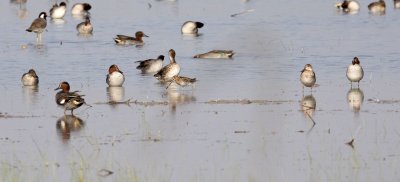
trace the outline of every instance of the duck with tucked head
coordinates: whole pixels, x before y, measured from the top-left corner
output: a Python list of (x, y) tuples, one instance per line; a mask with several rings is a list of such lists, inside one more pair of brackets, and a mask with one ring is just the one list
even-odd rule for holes
[(122, 86), (125, 80), (125, 78), (122, 71), (120, 71), (119, 67), (116, 65), (114, 64), (110, 66), (108, 71), (109, 73), (106, 78), (106, 83), (111, 87), (118, 87)]
[(142, 73), (156, 73), (160, 70), (161, 70), (163, 65), (164, 57), (163, 55), (159, 55), (157, 59), (150, 59), (139, 61), (134, 62), (140, 64), (135, 68), (142, 71)]
[(154, 75), (158, 80), (163, 81), (171, 81), (173, 77), (174, 76), (178, 75), (180, 71), (180, 67), (178, 63), (177, 65), (175, 58), (176, 54), (176, 52), (172, 49), (169, 50), (170, 63), (162, 68), (161, 70), (157, 72), (158, 73)]
[(386, 5), (385, 4), (384, 0), (378, 0), (380, 1), (370, 3), (368, 6), (369, 11), (374, 14), (378, 14), (380, 15), (385, 14)]
[(213, 50), (206, 53), (200, 54), (195, 55), (194, 58), (211, 59), (231, 59), (234, 54), (235, 53), (231, 50)]
[(58, 6), (57, 3), (50, 9), (50, 17), (53, 19), (60, 19), (64, 17), (66, 13), (66, 4), (65, 2), (61, 2)]
[(55, 95), (56, 103), (59, 105), (64, 106), (64, 115), (66, 111), (67, 110), (71, 110), (71, 114), (73, 114), (73, 110), (77, 108), (78, 108), (84, 104), (86, 104), (84, 99), (83, 98), (84, 95), (78, 95), (80, 94), (76, 93), (80, 91), (69, 92), (70, 88), (70, 86), (68, 82), (64, 81), (65, 82), (61, 82), (57, 88), (54, 90), (57, 90), (62, 89)]
[(355, 0), (345, 0), (341, 3), (337, 3), (336, 6), (338, 9), (342, 9), (345, 12), (349, 12), (347, 13), (359, 11), (360, 7), (359, 3)]
[(115, 35), (118, 37), (114, 38), (115, 43), (121, 45), (127, 45), (125, 44), (132, 45), (143, 45), (144, 43), (142, 37), (149, 37), (141, 31), (139, 31), (135, 33), (135, 37), (128, 36), (124, 35)]
[(71, 14), (74, 15), (82, 15), (87, 16), (89, 14), (89, 10), (93, 7), (90, 4), (86, 3), (77, 3), (73, 5), (71, 9)]
[(300, 80), (303, 85), (303, 92), (304, 90), (304, 86), (309, 87), (311, 88), (311, 92), (312, 91), (312, 87), (315, 85), (316, 80), (316, 76), (314, 72), (311, 64), (307, 64), (303, 67), (305, 68), (301, 71)]
[(76, 27), (77, 30), (79, 34), (92, 34), (93, 30), (93, 27), (91, 23), (89, 18), (87, 17), (84, 22), (79, 23)]
[(28, 72), (23, 74), (21, 78), (21, 81), (24, 86), (34, 86), (38, 85), (39, 81), (39, 79), (34, 69), (30, 69)]
[(352, 82), (358, 82), (358, 86), (359, 88), (359, 83), (362, 79), (364, 75), (363, 68), (361, 67), (359, 59), (356, 57), (354, 57), (352, 62), (353, 63), (349, 65), (347, 69), (346, 75), (348, 79), (351, 83), (351, 87), (352, 86)]
[(36, 43), (42, 42), (42, 34), (44, 31), (47, 25), (47, 21), (46, 19), (47, 15), (46, 12), (42, 12), (38, 15), (40, 16), (34, 20), (28, 29), (25, 31), (32, 32), (36, 33)]
[(181, 30), (182, 34), (196, 34), (198, 33), (198, 29), (203, 27), (204, 25), (204, 24), (200, 22), (191, 21), (187, 21), (182, 25)]

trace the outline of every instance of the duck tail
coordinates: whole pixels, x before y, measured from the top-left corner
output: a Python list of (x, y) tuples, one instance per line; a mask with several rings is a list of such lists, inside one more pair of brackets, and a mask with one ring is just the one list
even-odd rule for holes
[(121, 42), (121, 40), (117, 38), (113, 38), (113, 41), (114, 39), (115, 43), (120, 44)]
[(26, 29), (27, 32), (32, 32), (32, 30), (30, 29)]

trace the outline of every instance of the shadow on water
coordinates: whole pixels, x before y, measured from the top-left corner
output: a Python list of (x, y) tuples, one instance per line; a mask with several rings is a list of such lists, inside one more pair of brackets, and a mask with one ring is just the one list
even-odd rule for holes
[(72, 131), (73, 132), (78, 132), (83, 128), (85, 123), (84, 122), (82, 119), (76, 116), (72, 115), (64, 115), (58, 119), (56, 123), (57, 133), (59, 134), (60, 138), (63, 142), (66, 142), (70, 140)]
[(347, 93), (347, 94), (346, 98), (350, 108), (354, 113), (358, 114), (360, 110), (364, 100), (364, 95), (363, 91), (359, 88), (351, 88)]

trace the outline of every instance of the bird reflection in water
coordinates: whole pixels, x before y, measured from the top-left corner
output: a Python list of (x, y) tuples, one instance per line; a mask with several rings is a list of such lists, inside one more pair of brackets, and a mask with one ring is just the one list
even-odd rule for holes
[[(109, 101), (112, 102), (120, 102), (124, 101), (125, 95), (125, 91), (124, 87), (107, 87), (107, 96)], [(115, 107), (119, 104), (110, 104), (111, 107)]]
[(84, 121), (78, 117), (73, 115), (64, 115), (58, 119), (56, 125), (57, 131), (63, 141), (67, 141), (70, 140), (71, 136), (71, 132), (77, 132), (81, 130), (84, 126)]
[(36, 84), (35, 86), (23, 86), (23, 90), (24, 100), (28, 102), (30, 104), (32, 104), (37, 103), (38, 99), (38, 94), (39, 88)]
[(313, 118), (314, 113), (316, 108), (316, 99), (312, 96), (314, 95), (312, 95), (303, 96), (303, 97), (301, 101), (301, 110), (304, 114), (304, 116), (310, 118), (310, 119), (313, 123), (313, 124), (309, 131), (310, 132), (315, 125), (316, 124)]
[(177, 90), (173, 89), (168, 89), (164, 95), (166, 95), (167, 98), (170, 106), (171, 106), (171, 113), (175, 114), (176, 113), (176, 109), (178, 105), (189, 104), (187, 103), (195, 102), (196, 100), (195, 95), (194, 97), (192, 93), (191, 95), (184, 93), (178, 92)]
[(359, 113), (360, 110), (364, 100), (364, 94), (362, 90), (358, 88), (352, 88), (348, 91), (347, 95), (347, 99), (350, 109), (355, 113)]
[(63, 25), (67, 22), (63, 19), (51, 19), (50, 22), (55, 25), (59, 25), (60, 27), (64, 27), (60, 25)]
[(17, 14), (18, 18), (23, 19), (27, 17), (28, 13), (26, 6), (27, 0), (10, 0), (10, 3), (13, 4), (18, 5), (18, 7)]

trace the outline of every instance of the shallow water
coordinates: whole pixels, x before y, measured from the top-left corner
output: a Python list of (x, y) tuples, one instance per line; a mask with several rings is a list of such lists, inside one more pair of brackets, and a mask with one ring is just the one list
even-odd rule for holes
[[(307, 0), (299, 1), (217, 1), (135, 1), (121, 0), (117, 1), (87, 1), (93, 5), (91, 12), (94, 34), (89, 37), (78, 36), (75, 27), (81, 20), (74, 19), (68, 12), (63, 22), (53, 22), (49, 19), (42, 46), (35, 46), (35, 35), (24, 31), (41, 11), (47, 11), (55, 1), (29, 2), (20, 5), (5, 1), (0, 2), (1, 22), (3, 29), (1, 33), (0, 56), (3, 70), (0, 74), (0, 91), (3, 95), (0, 105), (0, 181), (254, 181), (398, 181), (399, 155), (398, 91), (399, 41), (396, 37), (400, 21), (400, 10), (396, 11), (390, 1), (385, 16), (370, 15), (367, 11), (367, 1), (360, 1), (362, 8), (358, 14), (350, 15), (339, 13), (334, 7), (335, 1), (320, 2)], [(166, 55), (172, 47), (177, 53), (177, 61), (181, 66), (181, 75), (199, 79), (194, 87), (178, 88), (174, 86), (168, 90), (150, 75), (143, 75), (137, 70), (135, 61)], [(64, 116), (63, 110), (54, 103), (55, 88), (64, 80), (69, 82), (72, 90), (80, 90), (91, 107), (83, 106), (74, 112), (75, 116)], [(360, 84), (360, 90), (350, 88), (344, 72), (354, 56), (358, 56), (366, 74)], [(149, 36), (144, 47), (116, 46), (112, 39), (117, 34), (133, 35), (139, 29)], [(316, 72), (318, 87), (313, 89), (312, 97), (308, 88), (304, 90), (304, 99), (299, 79), (300, 71), (306, 63), (312, 64)], [(127, 77), (123, 88), (108, 88), (105, 82), (108, 66), (116, 63)], [(236, 53), (232, 60), (210, 60), (192, 59), (193, 55), (213, 49), (233, 49)], [(206, 25), (200, 30), (201, 36), (193, 38), (180, 35), (180, 25), (187, 20), (203, 21)], [(30, 68), (34, 68), (41, 79), (38, 88), (21, 87), (20, 76)], [(121, 102), (130, 100), (138, 103), (111, 105), (105, 103), (111, 100)], [(231, 17), (230, 15), (249, 9), (256, 11)], [(315, 110), (304, 110), (302, 105), (317, 106)], [(106, 176), (103, 169), (111, 170), (113, 174)], [(345, 144), (354, 138), (353, 148)], [(151, 101), (155, 101), (156, 105), (142, 105)], [(253, 103), (235, 101), (250, 99)], [(208, 101), (220, 100), (215, 104)]]

